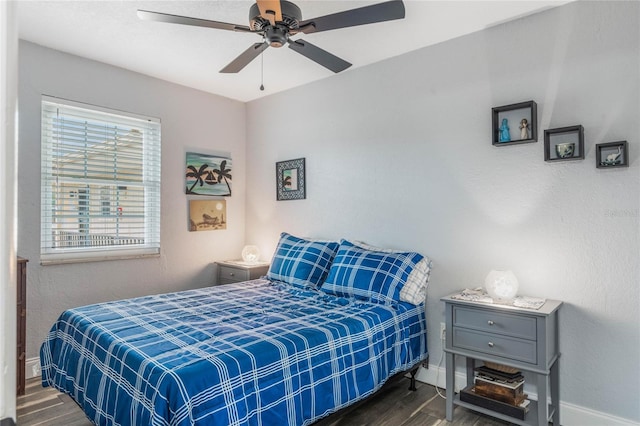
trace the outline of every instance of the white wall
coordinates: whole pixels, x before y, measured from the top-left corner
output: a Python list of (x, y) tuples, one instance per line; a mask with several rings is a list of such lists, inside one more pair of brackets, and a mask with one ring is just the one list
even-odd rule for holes
[(0, 2), (0, 157), (0, 308), (0, 421), (9, 418), (16, 419), (16, 361), (15, 357), (16, 321), (16, 282), (15, 267), (16, 217), (15, 213), (16, 177), (15, 173), (16, 145), (17, 79), (17, 55), (18, 49), (16, 18), (16, 4), (12, 2)]
[[(53, 322), (64, 309), (104, 301), (179, 290), (214, 284), (213, 260), (238, 258), (244, 241), (245, 207), (245, 104), (162, 81), (114, 67), (21, 41), (19, 46), (20, 152), (18, 183), (19, 190), (18, 205), (19, 219), (18, 254), (29, 259), (27, 291), (27, 358), (38, 356), (40, 346)], [(42, 94), (160, 118), (162, 123), (162, 169), (161, 256), (157, 258), (45, 266), (39, 266), (40, 218), (40, 104)], [(188, 233), (188, 209), (184, 178), (186, 150), (230, 153), (233, 161), (233, 195), (227, 198), (227, 230)]]
[[(565, 304), (560, 313), (561, 395), (563, 402), (639, 422), (637, 389), (640, 373), (639, 257), (640, 253), (640, 86), (640, 2), (577, 2), (329, 78), (322, 81), (247, 104), (247, 242), (257, 244), (267, 253), (272, 253), (281, 230), (312, 237), (360, 239), (376, 245), (417, 250), (433, 258), (434, 268), (427, 303), (432, 363), (437, 363), (442, 349), (437, 333), (444, 314), (440, 297), (465, 287), (479, 287), (490, 269), (511, 268), (520, 279), (520, 294), (564, 300)], [(491, 145), (491, 108), (532, 99), (538, 103), (539, 142), (498, 148)], [(586, 160), (554, 163), (544, 163), (542, 130), (578, 124), (584, 125)], [(307, 167), (307, 200), (275, 202), (274, 162), (305, 156)], [(606, 170), (595, 168), (595, 143), (628, 140), (631, 167)]]

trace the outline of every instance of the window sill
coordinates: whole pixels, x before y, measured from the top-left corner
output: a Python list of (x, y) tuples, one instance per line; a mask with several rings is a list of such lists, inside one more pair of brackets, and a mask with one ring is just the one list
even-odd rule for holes
[(120, 252), (113, 252), (109, 253), (103, 252), (99, 252), (52, 254), (41, 254), (40, 264), (44, 266), (53, 265), (78, 263), (97, 262), (117, 260), (127, 260), (134, 259), (155, 258), (160, 257), (159, 249), (139, 249), (135, 250), (128, 250)]

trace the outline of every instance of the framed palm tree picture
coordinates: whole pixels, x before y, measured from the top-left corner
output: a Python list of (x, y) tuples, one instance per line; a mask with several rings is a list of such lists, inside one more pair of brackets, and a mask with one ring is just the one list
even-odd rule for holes
[(276, 176), (277, 200), (291, 200), (306, 199), (305, 165), (305, 158), (298, 158), (300, 159), (289, 160), (276, 163)]
[(231, 196), (232, 172), (232, 163), (231, 158), (227, 157), (189, 152), (186, 152), (186, 169), (185, 188), (186, 194), (190, 194), (212, 196)]

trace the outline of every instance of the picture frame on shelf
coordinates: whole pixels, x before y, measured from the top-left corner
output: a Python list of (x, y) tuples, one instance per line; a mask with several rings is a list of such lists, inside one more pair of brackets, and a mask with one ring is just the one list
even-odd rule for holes
[(534, 100), (523, 102), (492, 108), (492, 144), (495, 146), (502, 146), (537, 142), (537, 105)]
[(558, 128), (544, 130), (544, 159), (548, 162), (564, 161), (577, 160), (581, 160), (585, 158), (584, 145), (584, 129), (582, 125), (577, 125)]
[(627, 141), (618, 141), (608, 143), (596, 144), (596, 168), (602, 168), (628, 167), (628, 145)]
[(276, 162), (276, 177), (277, 201), (286, 200), (298, 200), (306, 198), (305, 160), (305, 158), (301, 158), (291, 160)]

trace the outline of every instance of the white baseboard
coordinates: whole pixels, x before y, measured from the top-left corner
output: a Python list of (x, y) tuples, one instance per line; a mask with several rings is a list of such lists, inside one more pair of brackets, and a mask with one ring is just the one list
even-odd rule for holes
[(561, 423), (567, 426), (577, 425), (584, 426), (638, 426), (640, 423), (636, 422), (609, 414), (593, 410), (577, 405), (564, 402), (561, 402)]
[(37, 378), (35, 377), (40, 377), (41, 373), (40, 364), (40, 360), (38, 356), (34, 358), (29, 358), (25, 360), (25, 375), (26, 379)]
[[(640, 426), (640, 423), (626, 419), (573, 404), (561, 401), (560, 404), (561, 425), (568, 426)], [(415, 378), (421, 382), (440, 387), (443, 391), (445, 387), (445, 368), (431, 363), (429, 369), (421, 368)], [(455, 379), (455, 391), (458, 392), (460, 387), (466, 386), (466, 373), (457, 371)], [(533, 400), (537, 400), (537, 395), (534, 388), (528, 390), (525, 386), (525, 391)]]

